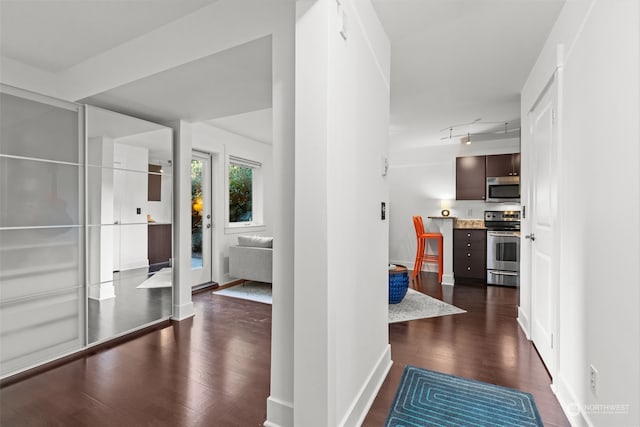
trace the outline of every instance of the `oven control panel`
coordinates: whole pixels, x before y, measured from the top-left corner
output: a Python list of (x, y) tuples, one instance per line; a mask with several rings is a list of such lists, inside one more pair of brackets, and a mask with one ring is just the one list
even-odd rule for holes
[(520, 221), (520, 211), (484, 211), (484, 217), (485, 221), (500, 221), (507, 222)]
[(489, 230), (520, 230), (520, 211), (484, 211), (484, 219), (485, 227)]

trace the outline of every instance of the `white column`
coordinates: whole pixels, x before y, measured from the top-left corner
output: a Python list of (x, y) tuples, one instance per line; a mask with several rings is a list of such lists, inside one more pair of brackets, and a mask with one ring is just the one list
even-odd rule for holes
[(272, 94), (273, 128), (273, 160), (274, 182), (273, 203), (277, 206), (273, 224), (274, 245), (273, 256), (273, 280), (271, 370), (270, 395), (267, 401), (267, 419), (264, 426), (293, 426), (293, 414), (294, 292), (294, 195), (295, 95), (295, 2), (291, 0), (283, 0), (278, 3), (280, 20), (272, 36), (272, 68), (273, 90)]
[(453, 229), (454, 217), (429, 217), (433, 225), (438, 228), (443, 237), (443, 253), (444, 251), (443, 268), (442, 285), (448, 285), (453, 286), (455, 282), (453, 270)]
[(174, 131), (174, 160), (175, 164), (174, 173), (174, 219), (173, 228), (174, 254), (173, 273), (174, 303), (172, 319), (179, 321), (194, 316), (191, 288), (191, 183), (190, 178), (192, 150), (191, 125), (185, 122), (181, 121), (172, 124)]

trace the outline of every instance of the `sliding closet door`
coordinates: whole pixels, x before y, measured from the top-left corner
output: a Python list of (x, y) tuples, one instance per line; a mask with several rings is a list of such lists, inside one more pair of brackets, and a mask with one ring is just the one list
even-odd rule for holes
[(80, 106), (21, 91), (5, 86), (0, 86), (0, 224), (0, 376), (4, 377), (82, 348), (85, 344), (84, 251), (83, 213), (84, 171), (83, 133)]

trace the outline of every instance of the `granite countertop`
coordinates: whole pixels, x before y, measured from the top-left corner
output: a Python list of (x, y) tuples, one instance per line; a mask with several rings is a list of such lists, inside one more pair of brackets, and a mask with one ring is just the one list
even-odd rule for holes
[(461, 219), (459, 218), (454, 221), (453, 228), (462, 229), (485, 229), (484, 220), (482, 219)]

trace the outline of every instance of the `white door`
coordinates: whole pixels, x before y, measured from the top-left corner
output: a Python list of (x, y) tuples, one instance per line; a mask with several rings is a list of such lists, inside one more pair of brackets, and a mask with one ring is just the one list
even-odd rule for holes
[(548, 370), (553, 375), (555, 367), (554, 338), (556, 334), (558, 282), (557, 277), (558, 260), (557, 255), (557, 231), (555, 227), (557, 212), (557, 161), (556, 100), (556, 84), (554, 78), (530, 113), (532, 152), (532, 188), (530, 212), (531, 216), (531, 234), (527, 236), (531, 249), (531, 334), (532, 340)]
[(212, 254), (211, 256), (213, 230), (211, 189), (212, 183), (211, 155), (194, 151), (192, 155), (191, 172), (192, 198), (192, 214), (191, 218), (192, 230), (192, 249), (191, 253), (192, 275), (192, 287), (196, 288), (207, 285), (212, 283)]

